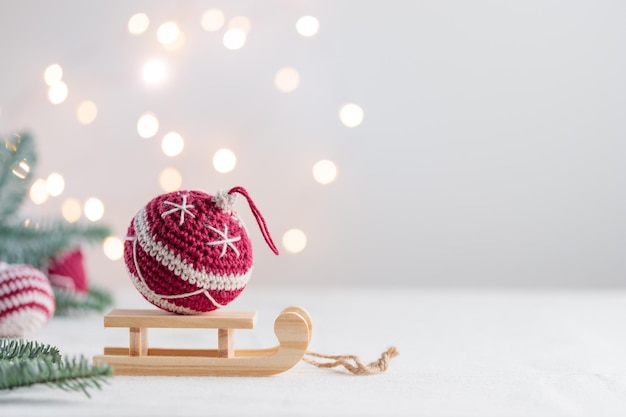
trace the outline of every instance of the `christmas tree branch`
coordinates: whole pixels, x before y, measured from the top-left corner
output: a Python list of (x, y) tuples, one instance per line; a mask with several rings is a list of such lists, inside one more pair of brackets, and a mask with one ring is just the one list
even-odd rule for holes
[[(111, 234), (109, 227), (90, 223), (70, 223), (62, 219), (20, 219), (15, 215), (28, 191), (37, 160), (34, 142), (29, 134), (23, 133), (0, 137), (0, 262), (11, 264), (28, 264), (46, 273), (56, 256), (71, 248), (78, 246), (82, 243), (99, 243)], [(105, 290), (95, 288), (85, 295), (64, 293), (60, 291), (55, 291), (56, 303), (56, 315), (68, 315), (74, 312), (95, 311), (102, 311), (112, 304), (112, 297)]]
[[(55, 347), (21, 339), (14, 339), (4, 343), (0, 339), (0, 390), (12, 389), (40, 384), (44, 384), (70, 391), (81, 391), (90, 398), (88, 389), (95, 388), (100, 389), (103, 383), (112, 373), (112, 369), (107, 365), (93, 365), (84, 357), (61, 360)], [(28, 355), (15, 355), (15, 352), (23, 352), (29, 352)]]
[(110, 293), (93, 285), (87, 294), (77, 294), (63, 289), (53, 288), (54, 292), (56, 305), (55, 316), (68, 316), (88, 311), (103, 312), (113, 304), (113, 299)]
[(34, 142), (29, 134), (14, 134), (0, 139), (0, 159), (0, 223), (6, 222), (19, 208), (27, 192), (36, 162), (36, 155)]
[(46, 356), (57, 362), (61, 360), (61, 356), (58, 349), (56, 347), (44, 344), (34, 341), (26, 341), (19, 339), (0, 338), (0, 361), (13, 361), (27, 359), (31, 359)]
[(59, 252), (70, 247), (80, 241), (89, 242), (101, 241), (110, 234), (110, 229), (106, 226), (91, 224), (69, 223), (64, 220), (43, 220), (38, 222), (28, 221), (17, 224), (0, 224), (0, 236), (4, 237), (0, 241), (0, 260), (9, 263), (16, 263), (29, 264), (42, 269), (50, 258)]

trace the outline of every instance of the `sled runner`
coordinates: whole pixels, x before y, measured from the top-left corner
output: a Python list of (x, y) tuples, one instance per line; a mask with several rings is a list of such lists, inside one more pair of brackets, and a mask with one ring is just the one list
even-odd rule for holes
[[(267, 376), (281, 373), (290, 369), (302, 359), (307, 349), (311, 335), (312, 327), (310, 317), (306, 311), (299, 307), (288, 307), (282, 311), (275, 321), (274, 331), (280, 344), (272, 348), (238, 350), (234, 348), (233, 335), (235, 329), (253, 329), (256, 319), (256, 312), (218, 310), (198, 315), (179, 315), (161, 310), (113, 310), (104, 317), (104, 328), (129, 328), (130, 340), (129, 347), (104, 347), (104, 355), (96, 355), (93, 359), (95, 364), (107, 363), (112, 367), (116, 375), (158, 375), (181, 376)], [(148, 328), (181, 328), (218, 329), (218, 349), (190, 349), (158, 348), (148, 347)]]

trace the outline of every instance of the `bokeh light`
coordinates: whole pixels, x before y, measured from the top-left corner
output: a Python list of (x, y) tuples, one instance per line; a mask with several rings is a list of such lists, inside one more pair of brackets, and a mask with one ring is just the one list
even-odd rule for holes
[(110, 237), (105, 238), (102, 245), (103, 251), (106, 257), (111, 260), (114, 261), (121, 259), (123, 255), (124, 249), (124, 245), (122, 240), (117, 237), (113, 236), (108, 236)]
[(174, 44), (177, 40), (181, 33), (179, 26), (174, 22), (167, 22), (160, 25), (157, 31), (157, 38), (158, 42), (164, 45), (169, 45)]
[(92, 197), (85, 202), (84, 207), (84, 212), (86, 217), (91, 221), (95, 221), (99, 220), (103, 217), (104, 213), (104, 205), (100, 199)]
[(162, 190), (166, 192), (171, 192), (180, 189), (182, 182), (182, 176), (178, 170), (174, 168), (169, 167), (162, 170), (159, 176), (159, 184)]
[(62, 68), (59, 64), (55, 63), (48, 66), (44, 72), (44, 78), (45, 82), (48, 86), (52, 86), (53, 84), (58, 82), (62, 80), (63, 72)]
[(46, 180), (46, 187), (47, 191), (51, 196), (55, 197), (60, 195), (64, 191), (65, 185), (65, 181), (62, 175), (55, 173), (51, 173)]
[(318, 33), (319, 27), (319, 20), (312, 16), (304, 16), (299, 18), (296, 24), (296, 29), (298, 33), (302, 36), (306, 37), (310, 37), (314, 36)]
[(68, 95), (68, 88), (66, 84), (62, 81), (58, 81), (50, 85), (48, 92), (48, 98), (52, 104), (59, 104), (65, 101)]
[(349, 103), (341, 107), (339, 113), (339, 117), (342, 123), (347, 127), (353, 128), (361, 124), (364, 117), (364, 113), (361, 107), (353, 103)]
[(184, 35), (177, 23), (173, 22), (166, 22), (159, 26), (157, 33), (157, 40), (168, 50), (174, 51), (180, 49), (184, 44)]
[(148, 28), (150, 22), (148, 16), (144, 13), (136, 13), (129, 19), (128, 24), (128, 30), (130, 34), (134, 35), (138, 35), (144, 33)]
[(298, 253), (302, 251), (306, 246), (307, 242), (307, 238), (305, 234), (302, 230), (298, 229), (290, 229), (283, 234), (282, 241), (283, 246), (289, 253)]
[(30, 166), (26, 160), (27, 159), (21, 159), (23, 160), (17, 162), (13, 164), (12, 169), (12, 173), (17, 177), (21, 179), (25, 179), (28, 175), (30, 172)]
[(231, 171), (235, 168), (236, 164), (236, 155), (230, 149), (222, 148), (217, 151), (214, 155), (213, 160), (213, 165), (216, 171), (220, 173), (227, 173)]
[(68, 198), (63, 202), (61, 210), (62, 210), (62, 215), (67, 222), (73, 223), (79, 220), (82, 212), (82, 208), (81, 204), (77, 199), (73, 198)]
[(184, 141), (181, 135), (176, 132), (170, 132), (165, 135), (162, 140), (161, 147), (164, 154), (171, 157), (179, 155), (182, 151), (184, 147)]
[(22, 139), (21, 135), (17, 133), (14, 133), (10, 135), (5, 137), (0, 138), (0, 140), (4, 141), (4, 144), (5, 148), (12, 152), (13, 152), (17, 151), (18, 147), (18, 145), (21, 141)]
[(34, 181), (30, 188), (29, 195), (33, 204), (40, 205), (44, 203), (48, 200), (49, 196), (46, 185), (46, 181), (43, 179), (38, 179)]
[(201, 25), (204, 30), (211, 32), (217, 31), (223, 27), (225, 21), (225, 17), (223, 13), (220, 9), (212, 8), (204, 12), (201, 19)]
[(300, 77), (298, 71), (291, 67), (284, 67), (279, 70), (276, 74), (274, 80), (274, 84), (278, 91), (285, 93), (289, 93), (293, 91), (299, 87)]
[(316, 181), (321, 184), (328, 184), (332, 182), (336, 179), (337, 175), (337, 167), (332, 161), (328, 160), (319, 160), (313, 167), (313, 176)]
[(159, 127), (159, 122), (156, 116), (152, 113), (143, 113), (140, 117), (137, 123), (137, 131), (141, 138), (149, 138), (155, 136), (158, 131)]
[(148, 61), (143, 65), (141, 73), (143, 80), (147, 83), (152, 85), (156, 85), (162, 83), (166, 79), (167, 73), (167, 68), (165, 63), (160, 59), (156, 58)]
[(241, 48), (245, 45), (246, 41), (246, 33), (241, 29), (237, 28), (233, 28), (226, 31), (223, 37), (223, 43), (226, 48), (230, 50), (236, 50)]
[(96, 105), (93, 101), (87, 100), (80, 103), (77, 109), (76, 115), (79, 122), (84, 125), (87, 125), (91, 123), (96, 119), (98, 110)]

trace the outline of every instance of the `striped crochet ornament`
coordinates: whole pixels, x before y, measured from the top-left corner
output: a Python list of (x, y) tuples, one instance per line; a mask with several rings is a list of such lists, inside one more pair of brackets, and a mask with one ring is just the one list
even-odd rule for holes
[(21, 264), (9, 264), (0, 262), (0, 337), (24, 337), (34, 333), (46, 324), (55, 311), (55, 301), (53, 291), (47, 277), (39, 270), (33, 266)]
[(265, 240), (274, 253), (278, 255), (278, 251), (269, 233), (264, 219), (245, 189), (241, 187), (235, 187), (227, 192), (220, 191), (214, 196), (196, 190), (178, 191), (161, 195), (153, 199), (134, 216), (129, 227), (124, 248), (124, 258), (127, 270), (134, 285), (147, 301), (162, 309), (179, 314), (197, 314), (223, 307), (236, 298), (244, 289), (250, 278), (253, 265), (252, 245), (243, 222), (232, 209), (237, 193), (245, 197), (258, 223)]
[(60, 253), (50, 259), (46, 268), (48, 278), (53, 288), (58, 288), (76, 294), (87, 294), (89, 291), (88, 281), (84, 263), (84, 256), (81, 248), (75, 248)]

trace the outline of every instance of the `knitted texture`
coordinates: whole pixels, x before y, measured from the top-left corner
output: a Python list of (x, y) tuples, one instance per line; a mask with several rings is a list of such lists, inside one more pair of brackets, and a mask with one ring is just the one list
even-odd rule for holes
[[(129, 227), (124, 248), (124, 257), (127, 270), (133, 283), (146, 300), (162, 309), (180, 314), (196, 314), (213, 310), (227, 305), (241, 293), (249, 281), (253, 264), (252, 246), (245, 226), (232, 209), (234, 194), (219, 192), (215, 197), (200, 191), (189, 190), (163, 194), (153, 199), (134, 216)], [(246, 193), (245, 196), (256, 211)]]
[(51, 286), (46, 276), (39, 270), (33, 266), (20, 264), (9, 264), (0, 262), (0, 337), (24, 337), (32, 334), (44, 326), (54, 313), (55, 309), (55, 301)]
[(85, 294), (89, 291), (87, 278), (85, 269), (83, 251), (79, 248), (63, 252), (51, 259), (47, 266), (47, 275), (53, 287), (59, 288), (68, 291), (72, 293)]

